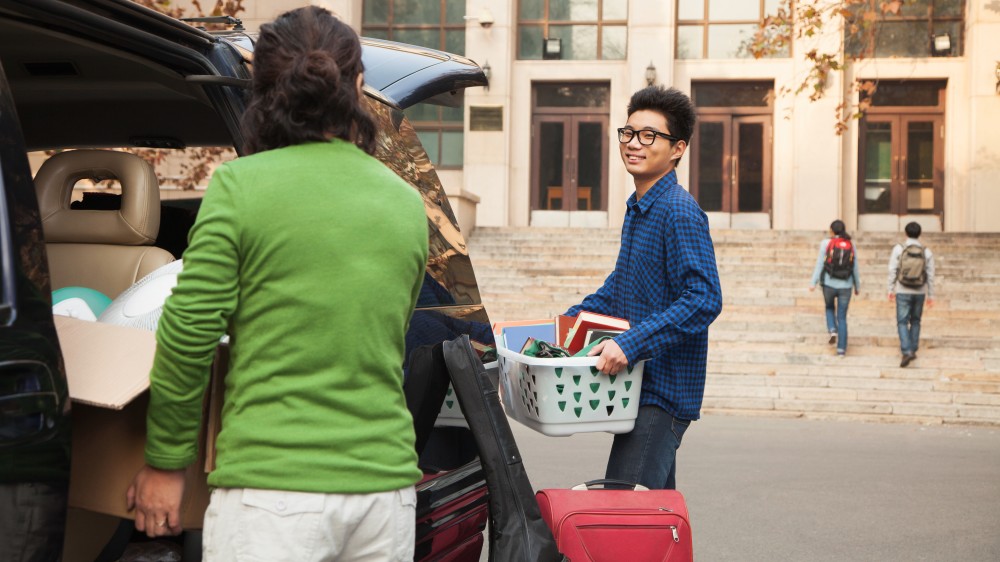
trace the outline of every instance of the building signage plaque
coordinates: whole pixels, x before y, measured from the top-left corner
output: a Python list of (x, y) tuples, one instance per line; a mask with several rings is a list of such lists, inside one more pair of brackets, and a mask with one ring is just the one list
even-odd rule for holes
[(470, 106), (470, 131), (502, 131), (503, 106), (498, 105), (494, 106)]

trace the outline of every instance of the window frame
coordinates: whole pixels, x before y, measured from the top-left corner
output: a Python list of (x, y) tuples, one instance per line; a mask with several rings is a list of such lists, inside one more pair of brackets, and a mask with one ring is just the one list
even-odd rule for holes
[[(517, 28), (515, 40), (516, 60), (553, 60), (562, 61), (571, 60), (575, 61), (606, 60), (625, 61), (628, 57), (628, 46), (626, 34), (625, 52), (621, 59), (603, 59), (603, 40), (605, 27), (623, 27), (627, 30), (629, 25), (627, 12), (624, 20), (603, 20), (603, 10), (605, 2), (620, 2), (624, 0), (596, 0), (597, 20), (550, 20), (550, 3), (558, 0), (541, 0), (543, 4), (541, 19), (522, 19), (520, 7), (523, 0), (518, 0), (516, 7), (516, 22)], [(525, 58), (520, 51), (522, 34), (524, 27), (541, 27), (543, 40), (550, 37), (550, 26), (557, 27), (586, 26), (595, 26), (597, 30), (595, 50), (597, 58), (571, 59), (562, 58), (556, 59), (545, 59), (543, 54), (537, 58)]]
[[(438, 106), (434, 106), (439, 119), (431, 121), (411, 119), (407, 114), (407, 118), (417, 133), (434, 133), (437, 143), (437, 161), (430, 159), (436, 169), (447, 170), (461, 170), (464, 166), (464, 145), (461, 154), (461, 164), (445, 164), (441, 162), (444, 143), (444, 134), (458, 132), (463, 134), (463, 146), (464, 144), (464, 115), (461, 121), (452, 121), (444, 120), (443, 113), (445, 108)], [(422, 140), (420, 141), (429, 157), (431, 152)]]
[[(464, 109), (462, 119), (457, 121), (444, 120), (443, 114), (444, 108), (436, 106), (437, 120), (414, 120), (407, 117), (417, 133), (434, 133), (437, 141), (437, 161), (431, 160), (436, 169), (448, 170), (461, 170), (464, 166), (464, 130), (465, 126)], [(466, 21), (448, 23), (448, 0), (438, 0), (440, 9), (440, 19), (436, 24), (395, 23), (394, 0), (386, 0), (388, 9), (385, 23), (369, 23), (364, 21), (364, 8), (362, 4), (362, 34), (367, 36), (369, 32), (376, 31), (380, 33), (378, 37), (393, 41), (399, 41), (393, 36), (401, 31), (424, 30), (439, 30), (438, 46), (422, 45), (427, 47), (464, 56), (464, 43), (462, 52), (455, 52), (447, 47), (448, 32), (460, 31), (465, 39)], [(440, 161), (444, 144), (444, 134), (458, 132), (463, 133), (463, 148), (460, 155), (462, 164), (442, 165)], [(426, 145), (423, 149), (431, 154)]]
[[(710, 3), (714, 0), (701, 0), (703, 4), (703, 17), (699, 19), (680, 19), (680, 4), (686, 0), (675, 0), (675, 7), (676, 20), (675, 29), (675, 54), (680, 52), (680, 27), (700, 27), (702, 31), (701, 55), (688, 58), (677, 58), (677, 60), (744, 60), (753, 58), (748, 52), (748, 57), (731, 57), (723, 59), (713, 59), (708, 56), (709, 50), (709, 27), (714, 24), (739, 25), (752, 25), (761, 26), (767, 14), (767, 0), (759, 0), (759, 17), (755, 20), (710, 20)], [(767, 58), (790, 58), (793, 54), (793, 46), (789, 45), (787, 54), (776, 55)]]
[[(968, 0), (961, 0), (961, 14), (956, 16), (944, 16), (934, 17), (934, 1), (930, 0), (926, 15), (909, 15), (906, 11), (906, 6), (903, 6), (901, 15), (889, 14), (880, 14), (873, 27), (870, 31), (863, 30), (859, 33), (854, 35), (849, 34), (849, 24), (854, 20), (846, 18), (844, 29), (844, 50), (851, 56), (857, 58), (912, 58), (939, 57), (951, 58), (964, 56), (965, 36), (964, 26), (968, 9)], [(926, 54), (890, 55), (879, 55), (876, 50), (878, 45), (877, 37), (883, 24), (901, 22), (920, 22), (927, 21), (927, 42), (928, 48)], [(944, 55), (935, 55), (931, 46), (933, 40), (935, 24), (948, 23), (958, 23), (959, 37), (952, 37), (951, 53)], [(867, 0), (867, 9), (874, 10), (878, 13), (879, 7), (879, 0)], [(864, 45), (859, 49), (852, 48), (852, 40), (864, 40)]]

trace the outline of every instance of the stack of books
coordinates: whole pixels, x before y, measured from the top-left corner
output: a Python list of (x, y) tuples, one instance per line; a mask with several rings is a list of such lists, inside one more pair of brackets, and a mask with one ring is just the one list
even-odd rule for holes
[(498, 322), (493, 325), (494, 334), (498, 336), (498, 343), (507, 349), (521, 351), (534, 340), (546, 342), (565, 349), (569, 355), (573, 355), (601, 337), (613, 337), (629, 329), (628, 321), (620, 318), (584, 311), (575, 316), (560, 315), (553, 319), (546, 319), (506, 322)]

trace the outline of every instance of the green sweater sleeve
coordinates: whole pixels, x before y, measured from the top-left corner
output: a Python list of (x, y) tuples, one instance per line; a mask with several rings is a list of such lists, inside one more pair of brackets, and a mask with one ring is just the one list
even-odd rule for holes
[(238, 211), (230, 191), (232, 184), (230, 170), (224, 164), (213, 175), (189, 238), (189, 246), (183, 256), (184, 266), (172, 294), (167, 300), (157, 330), (157, 349), (150, 375), (150, 401), (147, 417), (147, 438), (145, 456), (147, 464), (162, 469), (181, 469), (192, 463), (197, 455), (197, 437), (201, 420), (203, 399), (215, 351), (238, 300), (239, 236), (237, 224)]

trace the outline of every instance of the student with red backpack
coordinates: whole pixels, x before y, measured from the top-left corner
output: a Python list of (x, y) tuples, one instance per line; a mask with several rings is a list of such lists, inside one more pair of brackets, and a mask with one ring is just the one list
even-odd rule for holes
[(852, 288), (856, 296), (860, 292), (860, 280), (857, 260), (856, 247), (846, 231), (844, 222), (838, 219), (830, 224), (830, 236), (820, 243), (819, 252), (812, 276), (810, 291), (814, 291), (817, 284), (822, 284), (825, 303), (827, 328), (830, 335), (829, 341), (831, 345), (836, 344), (836, 354), (842, 358), (846, 353), (848, 334), (846, 319)]

